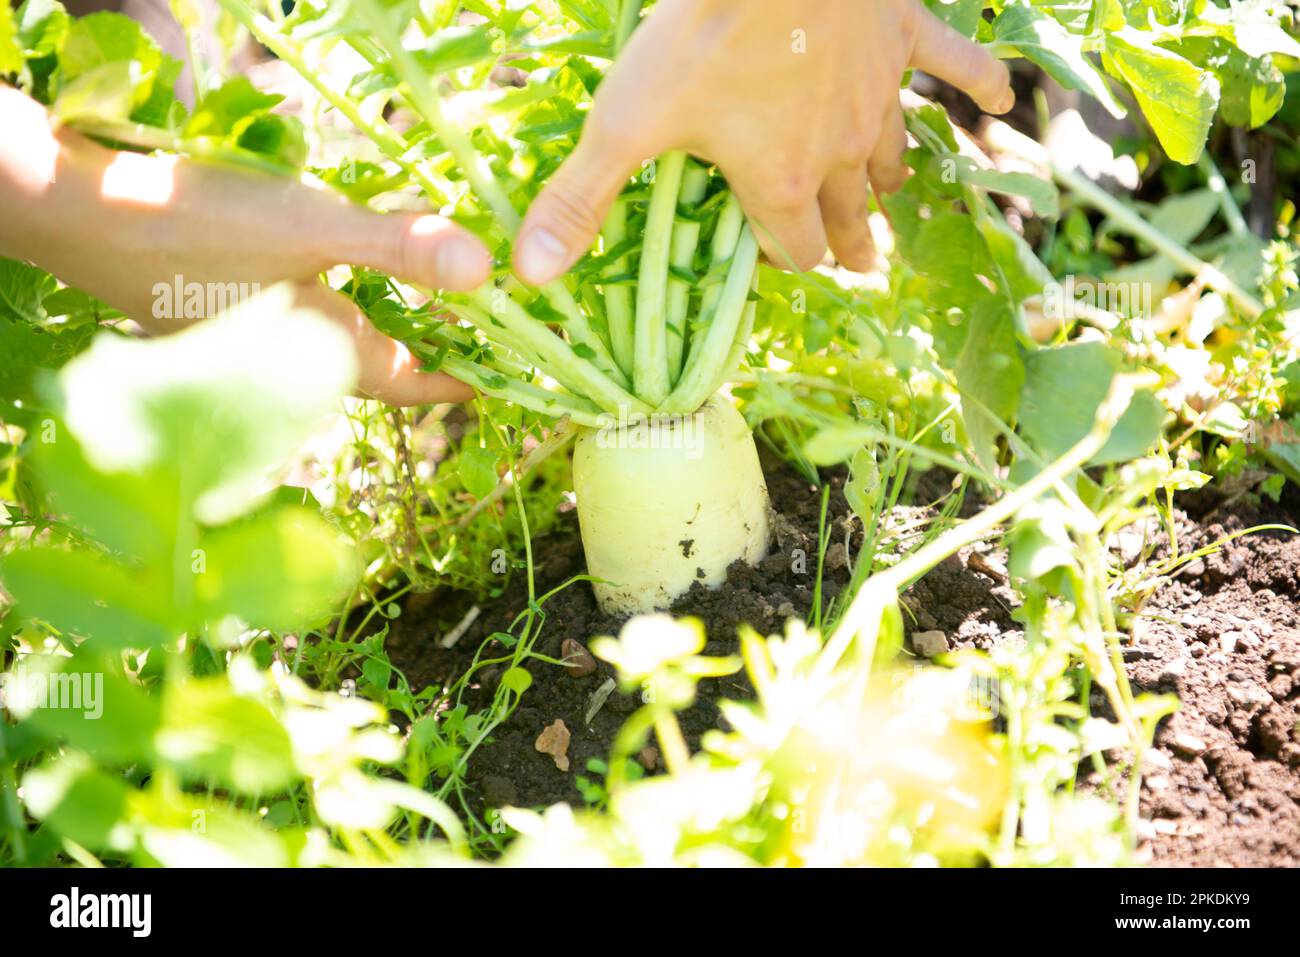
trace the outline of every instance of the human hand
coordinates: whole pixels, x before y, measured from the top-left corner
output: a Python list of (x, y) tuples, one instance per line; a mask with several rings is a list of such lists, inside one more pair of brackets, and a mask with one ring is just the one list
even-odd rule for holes
[(867, 223), (868, 179), (876, 190), (891, 191), (903, 185), (906, 136), (898, 95), (902, 73), (913, 66), (965, 90), (984, 110), (1003, 114), (1015, 103), (1007, 70), (998, 60), (942, 23), (917, 0), (659, 0), (599, 89), (579, 145), (534, 202), (519, 233), (514, 259), (516, 271), (526, 281), (538, 285), (563, 273), (591, 246), (609, 209), (631, 173), (647, 158), (681, 148), (719, 166), (749, 217), (766, 256), (773, 264), (806, 270), (819, 263), (828, 245), (843, 265), (858, 270), (869, 268), (873, 252)]
[(7, 130), (0, 156), (0, 255), (26, 259), (121, 310), (151, 333), (173, 332), (207, 315), (202, 303), (197, 315), (169, 296), (163, 309), (156, 286), (253, 289), (287, 280), (296, 282), (296, 297), (348, 331), (357, 350), (360, 393), (397, 405), (461, 401), (473, 391), (448, 375), (420, 372), (420, 362), (402, 344), (380, 333), (348, 299), (327, 289), (317, 276), (339, 262), (366, 266), (436, 289), (470, 290), (487, 281), (491, 272), (490, 254), (474, 236), (439, 216), (374, 213), (329, 190), (294, 179), (188, 161), (175, 156), (152, 156), (106, 149), (69, 129), (53, 130), (43, 107), (16, 90), (0, 86), (0, 126)]

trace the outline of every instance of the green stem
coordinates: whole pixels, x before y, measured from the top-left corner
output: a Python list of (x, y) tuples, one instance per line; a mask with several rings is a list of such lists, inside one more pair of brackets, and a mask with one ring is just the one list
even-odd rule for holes
[[(467, 384), (488, 395), (506, 400), (541, 414), (557, 417), (567, 416), (576, 423), (597, 429), (601, 423), (601, 410), (591, 403), (577, 396), (568, 395), (515, 379), (450, 352), (442, 358), (441, 368)], [(416, 354), (431, 356), (438, 351), (417, 343), (410, 343), (410, 347)]]
[(1105, 443), (1114, 425), (1127, 407), (1133, 395), (1132, 385), (1125, 377), (1117, 376), (1100, 406), (1090, 432), (1066, 453), (1017, 489), (963, 523), (944, 532), (890, 568), (871, 577), (859, 591), (821, 652), (817, 667), (818, 674), (829, 674), (859, 634), (871, 646), (863, 651), (863, 660), (870, 660), (877, 627), (887, 604), (896, 600), (899, 591), (947, 557), (984, 536), (1093, 457)]
[(662, 155), (657, 162), (655, 180), (651, 195), (639, 266), (634, 324), (634, 386), (636, 393), (652, 406), (657, 406), (667, 397), (670, 386), (667, 353), (666, 312), (665, 307), (668, 283), (668, 272), (676, 208), (687, 156), (681, 151), (672, 151)]
[[(737, 198), (732, 194), (727, 199), (719, 215), (710, 247), (711, 269), (719, 267), (731, 260), (735, 253), (741, 230), (744, 224), (744, 215)], [(692, 352), (695, 347), (694, 334), (699, 332), (710, 320), (723, 291), (723, 283), (715, 283), (704, 288), (695, 328), (688, 342)]]
[(400, 32), (392, 23), (386, 10), (380, 9), (374, 0), (360, 0), (357, 4), (381, 45), (387, 53), (394, 70), (401, 82), (400, 92), (415, 111), (427, 122), (434, 133), (455, 159), (475, 193), (489, 208), (506, 233), (512, 236), (517, 230), (521, 218), (484, 159), (461, 128), (446, 117), (433, 85), (413, 55), (402, 43)]
[(1238, 236), (1248, 235), (1249, 230), (1236, 201), (1232, 195), (1223, 176), (1207, 151), (1203, 151), (1197, 164), (1206, 178), (1208, 188), (1218, 197), (1221, 210), (1231, 232)]
[(1191, 275), (1205, 278), (1207, 285), (1230, 299), (1250, 318), (1256, 318), (1265, 310), (1262, 303), (1217, 269), (1202, 260), (1151, 225), (1125, 203), (1109, 194), (1083, 175), (1053, 163), (1052, 172), (1055, 178), (1082, 199), (1102, 212), (1117, 223), (1127, 232), (1142, 239)]
[(730, 354), (747, 304), (758, 256), (758, 245), (751, 230), (746, 226), (741, 232), (722, 293), (713, 316), (705, 330), (702, 341), (692, 344), (691, 353), (678, 384), (660, 407), (660, 411), (671, 413), (689, 413), (694, 411), (717, 389), (721, 377), (728, 371), (724, 367)]
[[(517, 302), (503, 290), (484, 286), (470, 295), (471, 300), (505, 328), (510, 335), (539, 358), (544, 369), (565, 387), (589, 398), (604, 410), (616, 415), (646, 414), (651, 411), (650, 407), (622, 388), (588, 362), (579, 357), (568, 343), (535, 319)], [(493, 338), (494, 326), (479, 327), (488, 338)]]
[(616, 25), (615, 42), (615, 49), (616, 55), (621, 52), (639, 22), (643, 0), (621, 0), (619, 18)]
[[(631, 290), (625, 285), (613, 285), (604, 288), (608, 325), (613, 356), (618, 365), (628, 374), (633, 372), (634, 338)], [(602, 229), (602, 241), (605, 249), (611, 249), (626, 241), (627, 235), (627, 200), (619, 199), (612, 206)], [(623, 274), (629, 269), (626, 256), (618, 259), (607, 268), (606, 278)]]
[[(667, 361), (670, 380), (675, 385), (681, 374), (687, 334), (687, 318), (691, 288), (690, 284), (670, 275), (667, 296), (666, 313), (667, 335)], [(674, 224), (669, 262), (674, 269), (690, 269), (693, 264), (702, 224), (694, 220), (680, 220)], [(693, 207), (703, 199), (707, 187), (708, 177), (707, 171), (696, 164), (690, 164), (683, 177), (679, 198), (680, 205)]]

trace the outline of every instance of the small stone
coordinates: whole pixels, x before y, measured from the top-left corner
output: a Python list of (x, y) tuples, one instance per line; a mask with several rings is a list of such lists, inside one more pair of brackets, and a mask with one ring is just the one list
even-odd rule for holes
[(1176, 679), (1184, 675), (1189, 659), (1185, 657), (1179, 657), (1170, 661), (1165, 667), (1161, 675), (1161, 680), (1171, 683)]
[(1184, 566), (1175, 573), (1177, 577), (1188, 579), (1201, 577), (1205, 573), (1206, 567), (1204, 560), (1197, 559)]
[(1170, 782), (1168, 778), (1163, 776), (1150, 776), (1146, 778), (1145, 783), (1148, 788), (1155, 791), (1165, 790), (1170, 786)]
[(567, 727), (561, 719), (557, 719), (544, 729), (536, 740), (534, 747), (539, 752), (550, 756), (559, 770), (566, 773), (569, 769), (570, 763), (567, 754), (570, 741), (570, 733)]
[(1237, 703), (1239, 707), (1250, 710), (1270, 705), (1273, 697), (1266, 691), (1253, 682), (1247, 682), (1243, 684), (1231, 684), (1226, 687), (1228, 697)]
[(647, 745), (640, 750), (636, 756), (636, 760), (646, 771), (651, 772), (655, 770), (659, 764), (660, 754), (656, 747)]
[(1196, 757), (1206, 752), (1208, 745), (1202, 739), (1187, 733), (1179, 733), (1174, 736), (1171, 743), (1174, 750), (1187, 757)]
[(795, 607), (790, 601), (783, 601), (777, 608), (777, 616), (783, 619), (793, 618), (797, 616), (797, 612)]
[(935, 630), (914, 633), (911, 637), (913, 648), (918, 655), (927, 658), (933, 658), (950, 650), (947, 635), (943, 631)]
[(1220, 647), (1224, 654), (1231, 654), (1236, 650), (1238, 643), (1242, 636), (1240, 632), (1234, 631), (1228, 631), (1221, 634), (1219, 640)]
[(1155, 748), (1151, 748), (1146, 751), (1144, 762), (1150, 766), (1164, 770), (1169, 770), (1173, 767), (1170, 759), (1164, 752)]
[(1158, 819), (1153, 822), (1154, 829), (1158, 834), (1167, 836), (1177, 833), (1177, 823), (1166, 819)]
[(561, 657), (568, 671), (569, 676), (579, 678), (588, 676), (596, 671), (597, 664), (595, 659), (583, 643), (571, 638), (563, 640), (561, 647)]

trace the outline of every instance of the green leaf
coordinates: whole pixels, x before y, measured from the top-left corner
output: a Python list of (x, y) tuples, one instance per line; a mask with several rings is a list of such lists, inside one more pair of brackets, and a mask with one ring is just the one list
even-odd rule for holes
[(253, 119), (266, 113), (283, 100), (282, 96), (264, 93), (257, 89), (246, 76), (237, 76), (228, 80), (220, 87), (206, 94), (185, 126), (184, 135), (188, 137), (207, 136), (225, 137), (235, 133)]
[(829, 426), (821, 429), (802, 446), (804, 454), (812, 464), (819, 466), (829, 466), (839, 464), (850, 459), (862, 448), (867, 439), (868, 433), (865, 428), (848, 424)]
[(925, 0), (926, 5), (934, 15), (947, 24), (964, 37), (973, 38), (980, 23), (985, 5), (985, 0)]
[(27, 56), (33, 58), (41, 58), (53, 55), (58, 49), (67, 33), (70, 18), (63, 6), (55, 0), (27, 0), (18, 8), (16, 20), (19, 40)]
[[(1121, 364), (1121, 356), (1100, 342), (1076, 342), (1031, 352), (1025, 362), (1026, 374), (1020, 404), (1020, 432), (1048, 460), (1059, 457), (1080, 441), (1092, 428), (1097, 410)], [(1153, 393), (1139, 390), (1113, 430), (1105, 445), (1090, 461), (1091, 465), (1126, 461), (1143, 455), (1159, 437), (1165, 410)]]
[(997, 193), (1021, 196), (1028, 200), (1035, 214), (1048, 219), (1056, 219), (1060, 212), (1059, 192), (1053, 183), (1039, 176), (1021, 172), (1010, 172), (979, 166), (971, 157), (959, 156), (936, 157), (936, 161), (941, 165), (951, 162), (958, 181), (979, 187)]
[(499, 480), (497, 469), (497, 455), (490, 450), (475, 446), (471, 446), (460, 449), (458, 471), (466, 490), (477, 499), (483, 498), (492, 492)]
[(1231, 125), (1251, 129), (1262, 126), (1280, 110), (1285, 98), (1286, 88), (1285, 79), (1269, 55), (1250, 57), (1225, 39), (1218, 37), (1187, 37), (1173, 47), (1175, 51), (1197, 65), (1213, 72), (1221, 87), (1220, 115)]
[(500, 684), (513, 692), (518, 696), (522, 695), (533, 683), (532, 674), (525, 669), (518, 667), (512, 667), (501, 676)]
[(18, 27), (15, 22), (12, 7), (7, 3), (0, 10), (0, 75), (10, 75), (22, 72), (25, 66), (25, 59), (19, 43)]
[(63, 120), (86, 118), (120, 121), (127, 119), (133, 110), (148, 101), (156, 77), (163, 61), (159, 48), (136, 22), (121, 14), (100, 12), (72, 20), (59, 49), (55, 85), (58, 92), (53, 108), (56, 115)]
[(231, 612), (253, 625), (283, 632), (307, 627), (329, 616), (355, 583), (360, 570), (353, 549), (312, 509), (296, 506), (282, 506), (236, 524), (204, 533), (199, 544), (199, 557), (194, 564), (197, 594), (210, 620)]
[(1126, 111), (1111, 92), (1104, 76), (1085, 55), (1082, 38), (1068, 31), (1054, 19), (1033, 6), (1017, 5), (1005, 7), (992, 24), (995, 41), (1014, 47), (1024, 56), (1041, 67), (1062, 86), (1087, 92), (1094, 97), (1116, 118), (1125, 117)]
[(1005, 302), (990, 299), (984, 306), (973, 311), (966, 320), (965, 342), (954, 367), (958, 388), (962, 396), (962, 412), (970, 442), (980, 463), (990, 471), (996, 464), (996, 442), (1001, 432), (1000, 425), (1014, 422), (1025, 376), (1025, 368), (1016, 334), (1014, 318)]
[(1201, 154), (1219, 101), (1219, 84), (1213, 75), (1173, 52), (1151, 44), (1143, 35), (1130, 28), (1107, 36), (1104, 59), (1109, 71), (1126, 82), (1132, 90), (1163, 149), (1175, 162), (1193, 164)]
[(191, 679), (167, 686), (163, 699), (162, 722), (155, 740), (159, 756), (190, 780), (230, 787), (248, 794), (273, 793), (287, 786), (296, 778), (290, 736), (280, 721), (260, 702), (234, 694), (225, 675)]

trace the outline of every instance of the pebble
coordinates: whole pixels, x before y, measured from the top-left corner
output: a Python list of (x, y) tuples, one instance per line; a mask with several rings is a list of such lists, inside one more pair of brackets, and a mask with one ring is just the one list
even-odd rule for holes
[(912, 645), (917, 654), (926, 658), (933, 658), (948, 651), (949, 647), (948, 638), (943, 631), (935, 630), (913, 633), (912, 638)]
[(795, 607), (790, 601), (783, 601), (777, 608), (777, 616), (783, 619), (793, 618), (797, 616), (797, 612)]
[(1220, 647), (1224, 654), (1231, 654), (1236, 650), (1239, 640), (1241, 637), (1241, 633), (1236, 631), (1228, 631), (1221, 634), (1219, 641)]
[(561, 643), (561, 658), (565, 663), (569, 676), (579, 678), (588, 676), (596, 671), (597, 665), (595, 658), (583, 644), (575, 639), (567, 638)]
[(1169, 757), (1162, 751), (1156, 748), (1149, 748), (1145, 754), (1144, 761), (1147, 765), (1164, 770), (1170, 770), (1172, 767), (1172, 763)]
[(1202, 739), (1187, 733), (1179, 733), (1174, 736), (1170, 745), (1181, 754), (1188, 757), (1195, 757), (1205, 753), (1209, 746)]
[(535, 741), (535, 749), (539, 752), (550, 756), (559, 770), (566, 773), (569, 769), (570, 764), (567, 754), (570, 741), (570, 733), (563, 720), (558, 718), (546, 727)]
[(1272, 703), (1272, 696), (1266, 691), (1253, 682), (1248, 682), (1244, 684), (1227, 686), (1227, 695), (1242, 708), (1253, 709), (1266, 706)]

